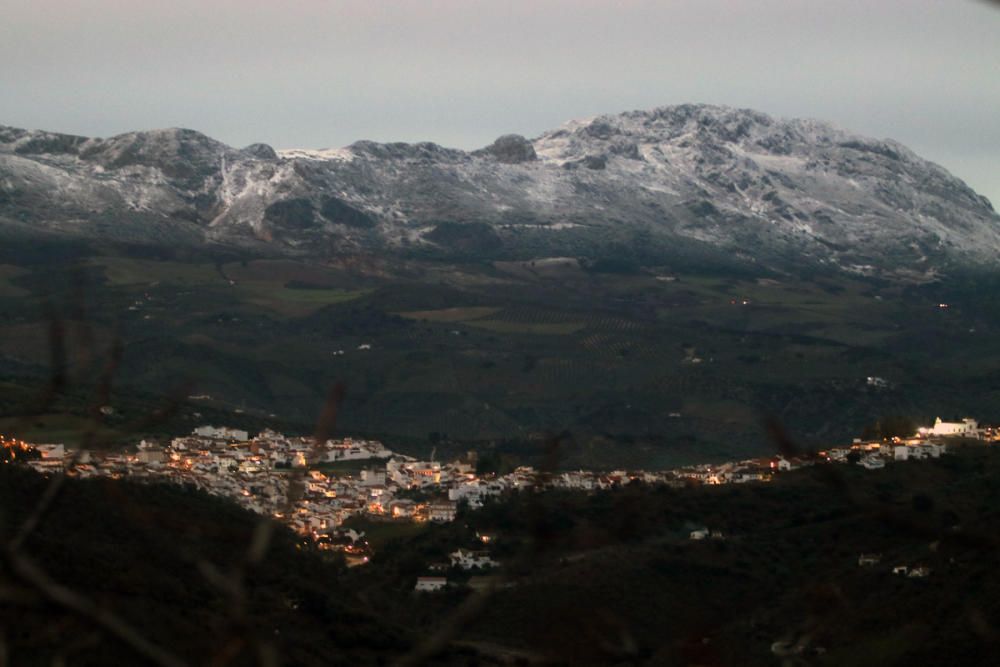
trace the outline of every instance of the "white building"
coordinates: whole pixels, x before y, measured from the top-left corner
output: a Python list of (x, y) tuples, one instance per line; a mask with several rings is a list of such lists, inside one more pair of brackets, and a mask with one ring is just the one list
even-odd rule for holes
[(456, 503), (453, 501), (444, 501), (442, 502), (433, 502), (428, 505), (428, 517), (430, 521), (442, 523), (446, 523), (455, 520), (456, 516)]
[(365, 469), (360, 472), (360, 480), (363, 485), (368, 486), (384, 486), (386, 482), (386, 471), (384, 470)]
[[(498, 497), (505, 492), (503, 480), (495, 480), (488, 482), (481, 480), (474, 481), (463, 482), (449, 489), (448, 494), (449, 500), (460, 501), (466, 501), (471, 508), (481, 508), (487, 497)], [(533, 482), (515, 479), (510, 481), (510, 488), (520, 489), (529, 487)]]
[(159, 463), (164, 461), (166, 457), (163, 449), (155, 447), (145, 447), (147, 448), (140, 449), (137, 454), (137, 460), (141, 463), (147, 464), (154, 463)]
[(939, 416), (934, 425), (927, 434), (931, 435), (947, 437), (976, 437), (978, 434), (978, 422), (970, 418), (965, 418), (960, 422), (943, 422)]
[(459, 549), (449, 555), (452, 566), (457, 566), (464, 570), (468, 570), (476, 568), (481, 569), (487, 569), (499, 566), (499, 563), (490, 557), (489, 553), (485, 551), (475, 551), (464, 549)]
[(918, 442), (917, 444), (907, 445), (896, 445), (893, 449), (893, 458), (899, 461), (903, 461), (911, 459), (917, 459), (938, 458), (947, 451), (947, 445), (942, 443), (928, 442)]
[(405, 499), (397, 499), (390, 502), (388, 508), (390, 515), (394, 518), (408, 518), (414, 516), (416, 505), (413, 500)]
[(416, 584), (414, 590), (421, 592), (430, 592), (442, 590), (447, 586), (447, 578), (440, 576), (422, 576), (417, 578)]
[(947, 452), (947, 445), (942, 443), (925, 443), (922, 447), (931, 458), (939, 458), (943, 454)]
[(249, 435), (247, 431), (225, 427), (203, 426), (194, 429), (194, 435), (205, 438), (243, 442), (249, 440)]
[(39, 444), (33, 446), (38, 452), (42, 460), (57, 460), (61, 461), (65, 456), (65, 446), (62, 444)]
[(876, 455), (868, 455), (861, 459), (859, 463), (864, 467), (869, 470), (881, 469), (885, 467), (885, 463), (883, 459)]

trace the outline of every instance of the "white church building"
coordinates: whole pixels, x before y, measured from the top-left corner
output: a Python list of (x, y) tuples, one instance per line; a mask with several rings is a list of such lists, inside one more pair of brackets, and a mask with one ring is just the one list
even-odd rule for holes
[(945, 422), (939, 416), (935, 421), (934, 425), (929, 429), (920, 429), (926, 431), (926, 435), (932, 436), (951, 437), (968, 437), (973, 438), (978, 437), (978, 422), (970, 418), (965, 418), (958, 422)]

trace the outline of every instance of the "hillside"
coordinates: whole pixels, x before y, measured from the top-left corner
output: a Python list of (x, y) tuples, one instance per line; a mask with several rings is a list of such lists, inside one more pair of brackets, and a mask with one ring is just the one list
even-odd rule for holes
[[(259, 517), (203, 493), (165, 485), (142, 485), (104, 479), (91, 481), (69, 480), (22, 549), (51, 579), (123, 619), (153, 645), (172, 654), (182, 664), (271, 664), (326, 665), (371, 664), (409, 651), (411, 636), (384, 622), (342, 582), (343, 565), (323, 561), (283, 528), (276, 528), (259, 563), (249, 558)], [(6, 658), (16, 665), (148, 665), (146, 659), (88, 618), (51, 602), (14, 575), (5, 560), (0, 571), (6, 594), (0, 613)], [(41, 499), (48, 480), (11, 465), (0, 467), (0, 498), (4, 509), (5, 545)]]
[[(1000, 515), (995, 506), (1000, 453), (978, 444), (936, 460), (904, 463), (869, 472), (855, 466), (820, 467), (779, 475), (774, 483), (679, 489), (633, 486), (589, 495), (569, 492), (516, 498), (463, 516), (458, 522), (403, 539), (377, 554), (368, 570), (352, 572), (360, 591), (394, 603), (393, 614), (439, 628), (469, 594), (462, 590), (417, 598), (405, 594), (430, 563), (440, 562), (458, 547), (487, 549), (503, 563), (499, 588), (483, 599), (456, 641), (504, 645), (563, 664), (738, 665), (993, 665), (1000, 619), (1000, 580), (994, 568)], [(909, 577), (891, 572), (899, 565), (928, 567), (927, 577)], [(725, 538), (691, 541), (689, 531), (704, 526)], [(877, 564), (859, 566), (860, 554), (878, 554)], [(460, 583), (470, 576), (455, 569), (448, 576)], [(487, 548), (475, 537), (483, 533), (492, 537)]]

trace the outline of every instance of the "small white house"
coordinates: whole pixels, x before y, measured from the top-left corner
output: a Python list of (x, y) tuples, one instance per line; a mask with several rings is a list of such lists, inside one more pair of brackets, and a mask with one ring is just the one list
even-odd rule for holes
[(947, 445), (940, 443), (933, 443), (930, 442), (919, 445), (919, 448), (923, 450), (925, 456), (932, 458), (938, 458), (947, 451)]
[(487, 497), (498, 496), (502, 493), (502, 488), (494, 484), (488, 484), (478, 481), (463, 483), (449, 489), (448, 494), (449, 500), (458, 502), (463, 501), (467, 502), (470, 508), (476, 509), (482, 507), (484, 501)]
[(388, 508), (390, 513), (393, 518), (409, 518), (413, 516), (416, 508), (416, 503), (409, 499), (404, 498), (391, 501)]
[(881, 469), (885, 467), (885, 462), (880, 456), (870, 455), (861, 459), (859, 463), (864, 467), (869, 470)]
[(452, 566), (458, 566), (465, 570), (478, 569), (487, 569), (499, 566), (499, 563), (491, 558), (488, 552), (484, 551), (475, 551), (464, 549), (459, 549), (449, 555)]
[(360, 480), (363, 486), (372, 486), (385, 485), (386, 481), (386, 471), (384, 470), (365, 469), (360, 472)]
[(145, 447), (147, 448), (140, 449), (137, 454), (137, 460), (141, 463), (147, 464), (163, 462), (166, 459), (164, 449), (156, 447)]
[(39, 454), (41, 459), (46, 460), (57, 460), (61, 461), (65, 456), (65, 446), (62, 444), (39, 444), (33, 446)]
[(431, 592), (443, 590), (447, 585), (447, 578), (442, 576), (422, 576), (417, 578), (416, 584), (414, 590), (420, 592)]
[(691, 531), (689, 535), (689, 539), (694, 540), (704, 540), (710, 536), (710, 531), (706, 528), (699, 528)]
[(441, 502), (433, 502), (428, 505), (428, 517), (430, 521), (442, 523), (446, 523), (455, 520), (456, 516), (456, 503), (453, 501), (443, 501)]

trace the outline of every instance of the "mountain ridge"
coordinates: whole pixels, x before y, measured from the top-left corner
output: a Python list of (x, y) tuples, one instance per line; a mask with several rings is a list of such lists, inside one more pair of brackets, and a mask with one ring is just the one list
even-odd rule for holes
[(989, 202), (940, 166), (923, 159), (897, 141), (867, 138), (818, 120), (779, 119), (754, 110), (687, 104), (573, 120), (531, 139), (508, 133), (482, 149), (465, 151), (430, 143), (356, 141), (345, 148), (276, 150), (264, 143), (236, 149), (194, 130), (179, 128), (127, 133), (101, 139), (0, 126), (0, 221), (69, 235), (130, 237), (152, 243), (221, 243), (278, 253), (326, 256), (362, 252), (415, 252), (437, 254), (531, 257), (565, 253), (589, 256), (622, 251), (644, 262), (668, 264), (686, 257), (712, 258), (767, 270), (816, 267), (873, 275), (928, 277), (965, 262), (993, 267), (1000, 245), (1000, 219)]

